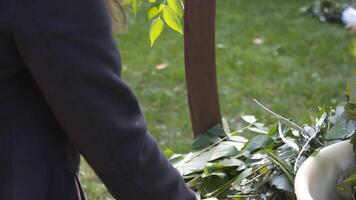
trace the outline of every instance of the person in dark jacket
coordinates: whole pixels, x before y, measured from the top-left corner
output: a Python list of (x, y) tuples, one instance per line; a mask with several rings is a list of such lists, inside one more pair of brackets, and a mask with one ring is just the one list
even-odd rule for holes
[(152, 137), (147, 133), (145, 120), (133, 92), (121, 78), (121, 61), (112, 35), (110, 15), (104, 0), (0, 0), (0, 137), (0, 200), (81, 200), (85, 199), (78, 177), (80, 154), (85, 158), (106, 186), (115, 199), (128, 200), (195, 200), (195, 194), (185, 184), (178, 173), (167, 160)]

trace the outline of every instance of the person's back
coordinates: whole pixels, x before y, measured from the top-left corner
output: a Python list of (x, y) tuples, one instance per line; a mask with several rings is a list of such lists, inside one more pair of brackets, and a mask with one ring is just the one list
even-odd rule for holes
[(85, 198), (78, 179), (79, 152), (84, 156), (115, 198), (127, 200), (195, 200), (194, 193), (188, 189), (177, 172), (168, 162), (146, 130), (146, 124), (136, 99), (128, 86), (120, 79), (121, 63), (112, 35), (110, 21), (105, 1), (101, 0), (0, 0), (0, 200), (81, 200)]

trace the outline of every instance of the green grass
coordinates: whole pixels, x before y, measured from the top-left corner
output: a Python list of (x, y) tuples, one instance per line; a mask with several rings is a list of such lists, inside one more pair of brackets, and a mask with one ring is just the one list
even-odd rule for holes
[[(270, 1), (250, 0), (224, 0), (217, 2), (217, 10), (216, 41), (218, 45), (217, 52), (217, 65), (220, 100), (223, 115), (233, 124), (238, 124), (240, 114), (254, 114), (264, 122), (268, 122), (270, 117), (252, 102), (251, 98), (256, 98), (275, 111), (292, 118), (298, 122), (305, 121), (318, 112), (318, 107), (330, 107), (344, 101), (343, 95), (347, 80), (351, 77), (354, 67), (356, 52), (356, 39), (340, 25), (321, 23), (316, 19), (299, 13), (299, 8), (311, 1), (308, 0), (291, 1), (279, 0)], [(130, 19), (128, 33), (116, 36), (123, 62), (123, 77), (132, 87), (139, 99), (147, 120), (149, 130), (163, 149), (169, 147), (178, 152), (188, 152), (192, 137), (185, 87), (182, 37), (165, 28), (163, 35), (152, 50), (149, 46), (148, 33), (149, 25), (142, 12), (134, 19)], [(90, 200), (108, 199), (108, 194), (85, 164), (82, 175), (84, 186)], [(252, 40), (257, 37), (264, 38), (264, 43), (260, 45), (253, 44)], [(169, 63), (168, 67), (162, 70), (156, 70), (156, 64)]]

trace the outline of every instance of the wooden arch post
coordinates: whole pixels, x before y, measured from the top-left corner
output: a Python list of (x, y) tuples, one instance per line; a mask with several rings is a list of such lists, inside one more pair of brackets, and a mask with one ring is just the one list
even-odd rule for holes
[(187, 90), (190, 113), (194, 136), (197, 136), (203, 133), (210, 128), (221, 122), (221, 116), (218, 95), (216, 71), (215, 50), (215, 22), (216, 0), (185, 0), (184, 37), (185, 59), (185, 69)]

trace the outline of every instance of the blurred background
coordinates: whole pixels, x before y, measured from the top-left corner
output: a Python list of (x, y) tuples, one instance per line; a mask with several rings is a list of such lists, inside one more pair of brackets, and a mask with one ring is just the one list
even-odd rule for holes
[[(239, 116), (246, 114), (253, 114), (262, 122), (268, 123), (270, 117), (253, 102), (251, 98), (256, 98), (270, 108), (286, 117), (292, 118), (297, 123), (305, 122), (313, 118), (318, 114), (319, 108), (328, 108), (344, 102), (344, 92), (347, 82), (354, 74), (356, 55), (356, 39), (355, 34), (348, 30), (340, 23), (322, 23), (319, 19), (302, 12), (306, 7), (314, 2), (310, 0), (275, 0), (271, 1), (255, 0), (217, 0), (216, 27), (216, 44), (218, 81), (221, 107), (223, 116), (235, 127), (239, 126)], [(128, 25), (126, 33), (116, 34), (117, 43), (123, 62), (123, 78), (133, 89), (139, 100), (145, 115), (150, 133), (155, 137), (162, 150), (169, 148), (176, 152), (183, 153), (188, 151), (193, 138), (191, 128), (186, 94), (184, 74), (183, 37), (166, 27), (161, 37), (151, 49), (148, 35), (150, 23), (146, 18), (145, 6), (142, 6), (135, 18), (128, 9)], [(81, 179), (89, 200), (107, 200), (112, 199), (104, 187), (84, 161), (81, 172)]]

